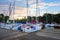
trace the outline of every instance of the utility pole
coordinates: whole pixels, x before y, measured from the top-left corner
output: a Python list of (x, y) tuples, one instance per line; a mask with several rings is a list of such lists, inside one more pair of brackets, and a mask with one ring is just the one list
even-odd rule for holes
[(15, 11), (15, 0), (13, 2), (13, 23), (15, 23), (14, 17)]
[[(39, 18), (41, 15), (40, 16), (41, 12), (40, 6), (39, 9)], [(39, 6), (41, 5), (42, 0), (41, 2), (41, 0), (38, 2), (40, 2)], [(40, 18), (39, 21), (42, 22), (42, 19)]]
[[(54, 18), (53, 14), (51, 15), (52, 17), (52, 23), (54, 19), (53, 16)], [(51, 12), (53, 13), (55, 12)]]
[(46, 23), (48, 23), (47, 12), (47, 8), (46, 11)]
[[(12, 0), (10, 0), (9, 3), (9, 10), (8, 8), (9, 12), (9, 18), (10, 18), (12, 11)], [(9, 23), (9, 20), (7, 20), (7, 23)]]
[(36, 25), (38, 22), (37, 18), (38, 8), (38, 0), (36, 0)]
[[(10, 0), (9, 3), (9, 18), (13, 12), (13, 22), (14, 24), (14, 19), (15, 7), (15, 0)], [(9, 20), (8, 19), (8, 21), (9, 21)]]
[(9, 18), (12, 12), (12, 3), (13, 2), (9, 1)]
[(26, 7), (27, 11), (27, 22), (25, 23), (28, 23), (28, 0), (26, 0), (27, 9)]

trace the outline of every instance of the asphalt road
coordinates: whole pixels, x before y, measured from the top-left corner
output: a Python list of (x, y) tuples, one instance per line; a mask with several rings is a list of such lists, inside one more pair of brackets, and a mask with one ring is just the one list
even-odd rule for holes
[[(46, 37), (46, 35), (44, 36), (41, 35), (45, 34), (49, 34), (49, 33), (39, 32), (41, 31), (30, 33), (26, 33), (19, 31), (15, 31), (3, 29), (0, 28), (0, 40), (60, 40), (60, 39), (51, 37)], [(41, 33), (41, 34), (40, 35), (40, 33)], [(52, 35), (53, 35), (54, 34), (52, 34)], [(50, 34), (50, 35), (51, 35), (51, 34)]]
[(47, 37), (35, 35), (35, 33), (30, 33), (24, 36), (19, 37), (11, 39), (9, 40), (60, 40), (60, 39), (58, 39)]

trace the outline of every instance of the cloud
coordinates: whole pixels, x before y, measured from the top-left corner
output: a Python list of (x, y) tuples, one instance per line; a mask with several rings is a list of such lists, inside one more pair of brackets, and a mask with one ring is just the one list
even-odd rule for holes
[[(20, 6), (23, 5), (23, 3), (26, 4), (26, 0), (16, 0), (17, 3), (16, 4), (18, 3), (18, 4), (20, 4), (18, 7), (17, 5), (15, 6), (15, 13), (14, 13), (14, 16), (16, 18), (20, 17), (20, 16), (27, 16), (27, 10), (26, 10), (26, 7), (23, 7), (26, 6), (26, 5), (23, 6)], [(29, 14), (28, 14), (29, 16), (36, 16), (36, 0), (28, 0), (29, 8), (28, 8)], [(53, 1), (52, 3), (50, 2), (50, 3), (44, 2), (41, 0), (38, 1), (38, 6), (40, 8), (41, 11), (43, 9), (43, 10), (46, 9), (51, 6), (52, 7), (52, 6), (60, 6), (60, 3), (54, 3)], [(2, 4), (2, 5), (0, 5), (0, 11), (3, 12), (4, 9), (6, 14), (8, 12), (9, 13), (9, 5), (6, 4), (6, 5), (4, 5)], [(43, 14), (45, 11), (41, 12), (41, 15), (43, 15)], [(13, 13), (11, 14), (11, 19), (13, 15)], [(21, 4), (20, 4), (21, 1)], [(19, 3), (18, 2), (19, 2)], [(7, 15), (8, 15), (8, 14)]]
[(23, 1), (21, 0), (15, 0), (18, 1)]
[[(14, 13), (14, 17), (17, 18), (23, 16), (27, 16), (27, 8), (18, 6), (15, 6), (15, 13), (12, 12), (10, 18), (11, 19), (13, 19), (13, 15)], [(0, 5), (0, 10), (1, 12), (0, 13), (3, 12), (1, 13), (6, 12), (3, 14), (8, 15), (9, 15), (9, 6), (7, 5)], [(30, 9), (31, 13), (34, 13), (36, 12), (34, 11), (35, 9), (28, 8), (29, 11)], [(32, 14), (34, 15), (36, 14)], [(2, 10), (1, 11), (1, 9), (2, 9)], [(7, 12), (8, 12), (8, 13), (7, 14)]]
[(60, 3), (49, 3), (43, 2), (38, 4), (41, 6), (60, 6)]
[(0, 5), (1, 10), (7, 10), (8, 9), (8, 5)]
[(48, 7), (49, 6), (60, 6), (60, 3), (46, 3)]
[(8, 9), (9, 11), (8, 7), (9, 9), (8, 5), (0, 5), (0, 13), (5, 14), (3, 15), (8, 15)]
[[(41, 9), (46, 9), (51, 6), (51, 7), (54, 6), (60, 6), (60, 3), (52, 3), (42, 2), (38, 2), (38, 7)], [(33, 4), (29, 6), (32, 8), (36, 8), (36, 3)]]

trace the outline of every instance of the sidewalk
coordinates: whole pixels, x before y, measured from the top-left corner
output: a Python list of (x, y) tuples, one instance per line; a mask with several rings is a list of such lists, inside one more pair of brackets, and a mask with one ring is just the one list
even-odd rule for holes
[(60, 34), (60, 29), (48, 28), (49, 29), (45, 29), (41, 30), (41, 32), (52, 33), (56, 34)]
[(54, 29), (50, 28), (48, 29), (44, 29), (35, 33), (36, 35), (41, 36), (53, 38), (60, 39), (60, 29)]
[(26, 33), (25, 33), (18, 31), (14, 30), (16, 31), (11, 30), (1, 29), (0, 27), (0, 40), (6, 40), (18, 37), (23, 36), (28, 34)]
[[(8, 39), (15, 40), (54, 40), (52, 39), (56, 40), (60, 40), (60, 36), (59, 31), (56, 29), (51, 29), (53, 30), (49, 29), (43, 29), (43, 30), (31, 33), (26, 33), (18, 31), (9, 30), (3, 29), (0, 28), (0, 40), (10, 40)], [(55, 30), (57, 31), (53, 31), (53, 33), (50, 31)], [(57, 33), (54, 32), (58, 31)], [(47, 32), (47, 30), (48, 30), (48, 31)]]

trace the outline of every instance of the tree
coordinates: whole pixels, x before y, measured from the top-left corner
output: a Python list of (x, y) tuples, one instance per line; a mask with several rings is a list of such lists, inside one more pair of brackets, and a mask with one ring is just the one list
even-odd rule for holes
[(4, 15), (2, 14), (0, 14), (0, 22), (3, 22), (4, 20)]
[(33, 18), (30, 20), (36, 20), (36, 17), (34, 16), (30, 18)]
[(42, 17), (40, 16), (37, 17), (38, 22), (42, 22)]
[(43, 22), (47, 23), (51, 23), (52, 22), (52, 18), (53, 14), (47, 13), (45, 13), (42, 18), (43, 18)]
[(55, 15), (54, 16), (54, 22), (59, 23), (60, 23), (60, 13), (59, 13)]
[(29, 21), (27, 22), (31, 22), (31, 16), (28, 16), (27, 20)]
[(6, 23), (9, 18), (9, 16), (5, 16), (4, 20), (5, 18), (5, 21)]

